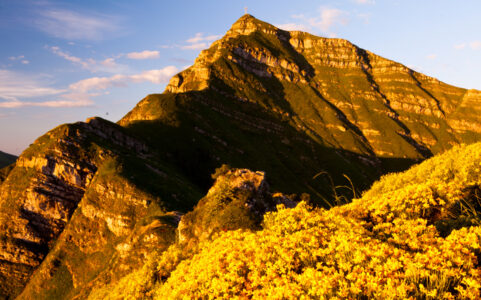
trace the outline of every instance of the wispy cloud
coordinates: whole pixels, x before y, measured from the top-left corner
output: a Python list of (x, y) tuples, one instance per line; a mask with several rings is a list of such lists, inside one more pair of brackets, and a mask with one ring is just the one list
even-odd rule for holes
[(54, 37), (72, 40), (101, 40), (120, 29), (119, 22), (119, 18), (113, 16), (89, 12), (81, 13), (69, 10), (56, 8), (44, 8), (37, 12), (37, 18), (33, 22), (36, 28)]
[(29, 64), (30, 62), (29, 60), (25, 59), (25, 56), (24, 55), (20, 55), (18, 56), (11, 56), (10, 55), (9, 60), (14, 61), (18, 61), (23, 64)]
[(321, 8), (319, 17), (308, 19), (309, 23), (312, 27), (317, 28), (323, 32), (330, 34), (332, 35), (331, 28), (336, 25), (345, 25), (349, 22), (348, 13), (344, 11), (338, 9), (332, 8)]
[(54, 96), (66, 92), (66, 90), (54, 88), (43, 82), (39, 78), (8, 70), (0, 70), (0, 99), (5, 100), (0, 102), (0, 108), (12, 108), (28, 106), (50, 106), (50, 107), (58, 105), (76, 105), (73, 103), (60, 103), (56, 101), (32, 102), (34, 101), (21, 101), (21, 99), (30, 98), (38, 98), (48, 96)]
[(469, 43), (470, 47), (474, 50), (478, 50), (481, 49), (481, 41), (473, 41)]
[(426, 56), (427, 59), (432, 60), (436, 59), (437, 58), (437, 54), (430, 54)]
[(94, 104), (90, 99), (84, 101), (60, 100), (56, 100), (39, 102), (25, 101), (14, 101), (0, 102), (0, 108), (9, 108), (32, 107), (50, 107), (54, 108), (65, 107), (79, 107), (90, 106)]
[(128, 75), (116, 75), (108, 77), (94, 77), (82, 80), (72, 84), (69, 87), (71, 91), (82, 92), (105, 90), (112, 87), (126, 87), (130, 83), (150, 82), (152, 83), (159, 84), (167, 81), (175, 74), (179, 71), (175, 66), (169, 66), (162, 69), (150, 70), (142, 72), (138, 74)]
[(210, 35), (204, 36), (204, 34), (202, 33), (196, 33), (195, 36), (188, 39), (182, 44), (178, 44), (162, 45), (158, 46), (159, 48), (166, 49), (179, 48), (183, 50), (200, 50), (208, 48), (209, 44), (213, 41), (218, 39), (222, 36), (220, 35)]
[(281, 29), (289, 31), (309, 31), (310, 28), (307, 26), (302, 24), (290, 23), (287, 23), (283, 24), (276, 24), (275, 26)]
[(9, 60), (13, 61), (20, 60), (24, 59), (25, 57), (24, 55), (20, 55), (18, 56), (11, 56), (10, 55)]
[(103, 60), (97, 60), (90, 58), (84, 59), (74, 56), (67, 52), (62, 50), (57, 46), (50, 46), (52, 47), (47, 47), (51, 52), (63, 58), (68, 61), (80, 66), (84, 69), (88, 70), (94, 73), (96, 72), (119, 73), (127, 71), (128, 67), (124, 65), (117, 63), (114, 58), (107, 58)]
[(153, 59), (161, 57), (159, 51), (153, 51), (145, 50), (141, 52), (133, 52), (126, 54), (126, 56), (127, 58), (140, 60), (145, 59)]
[[(62, 89), (54, 88), (36, 78), (8, 70), (0, 70), (0, 108), (41, 107), (77, 107), (90, 106), (96, 104), (91, 98), (100, 96), (109, 92), (108, 89), (115, 87), (126, 87), (130, 84), (136, 83), (149, 82), (156, 84), (165, 83), (175, 74), (180, 70), (173, 66), (168, 66), (161, 69), (148, 70), (137, 74), (127, 75), (116, 75), (108, 77), (95, 77), (84, 79), (69, 85), (68, 89)], [(52, 100), (40, 101), (31, 101), (26, 99), (33, 98), (50, 97), (54, 98)]]
[(206, 36), (205, 37), (203, 33), (196, 33), (195, 36), (186, 40), (187, 45), (180, 46), (181, 49), (188, 50), (199, 50), (204, 49), (208, 47), (208, 42), (211, 42), (221, 37), (220, 35), (210, 35)]
[(109, 93), (108, 89), (115, 87), (126, 87), (130, 84), (135, 83), (150, 82), (155, 84), (159, 84), (167, 82), (175, 74), (180, 70), (173, 66), (168, 66), (164, 68), (145, 71), (137, 74), (129, 75), (116, 75), (108, 77), (95, 77), (84, 79), (74, 83), (69, 86), (69, 93), (62, 95), (63, 98), (68, 99), (75, 99), (76, 103), (93, 103), (92, 98)]
[(480, 50), (481, 48), (481, 41), (477, 40), (466, 43), (462, 43), (454, 45), (454, 48), (458, 50), (460, 50), (464, 49), (469, 46), (472, 50)]
[(313, 17), (307, 16), (303, 14), (292, 15), (291, 18), (298, 20), (297, 22), (278, 25), (283, 29), (292, 30), (315, 31), (319, 31), (324, 34), (330, 37), (334, 37), (337, 35), (333, 30), (334, 27), (339, 26), (344, 26), (348, 24), (350, 20), (348, 12), (335, 8), (324, 7), (320, 7), (317, 15)]
[(212, 41), (217, 39), (221, 37), (220, 35), (212, 35), (204, 36), (204, 34), (202, 33), (196, 33), (195, 36), (186, 40), (187, 43), (192, 43), (190, 44), (197, 43), (207, 41)]
[(193, 43), (195, 44), (185, 45), (180, 47), (181, 49), (186, 50), (199, 50), (206, 49), (208, 45), (206, 44), (208, 43)]
[(0, 69), (0, 99), (11, 101), (19, 101), (20, 98), (26, 98), (48, 96), (62, 93), (65, 90), (50, 87), (38, 78), (24, 74), (4, 69)]

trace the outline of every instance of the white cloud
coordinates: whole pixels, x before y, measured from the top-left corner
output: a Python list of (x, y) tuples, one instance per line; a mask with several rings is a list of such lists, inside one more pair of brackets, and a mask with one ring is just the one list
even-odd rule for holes
[(179, 48), (183, 50), (200, 50), (208, 48), (209, 44), (213, 41), (218, 39), (222, 36), (220, 35), (210, 35), (204, 36), (204, 34), (202, 33), (196, 33), (195, 36), (190, 38), (186, 40), (184, 45), (175, 44), (167, 45), (161, 45), (158, 47), (165, 49)]
[(473, 50), (477, 50), (481, 49), (481, 41), (474, 41), (469, 44), (470, 46)]
[(208, 45), (206, 44), (208, 43), (197, 43), (189, 45), (179, 47), (184, 50), (199, 50), (206, 49)]
[[(159, 84), (166, 82), (175, 74), (180, 70), (173, 66), (169, 66), (162, 69), (154, 69), (131, 75), (116, 75), (108, 77), (94, 77), (81, 80), (70, 85), (68, 89), (61, 89), (53, 88), (32, 77), (7, 70), (0, 70), (0, 100), (0, 108), (41, 107), (77, 107), (90, 106), (95, 103), (91, 98), (110, 93), (107, 89), (114, 87), (126, 87), (132, 83), (149, 82)], [(51, 100), (41, 101), (25, 101), (24, 99), (33, 98), (48, 97), (49, 95), (55, 98)]]
[(26, 59), (24, 55), (20, 55), (18, 56), (10, 56), (8, 59), (12, 61), (17, 61), (21, 63), (21, 64), (25, 64), (25, 65), (30, 63), (30, 61)]
[(21, 55), (17, 56), (11, 56), (10, 55), (9, 60), (14, 61), (24, 59), (25, 57), (24, 55)]
[[(53, 88), (44, 83), (38, 78), (24, 74), (3, 69), (0, 69), (0, 99), (6, 100), (9, 102), (19, 102), (19, 98), (28, 98), (56, 95), (65, 91), (65, 90)], [(0, 102), (0, 107), (4, 107), (4, 102)]]
[(355, 3), (360, 4), (375, 4), (375, 1), (373, 0), (354, 0)]
[(334, 25), (345, 25), (349, 22), (348, 13), (344, 11), (338, 9), (332, 8), (321, 8), (319, 17), (309, 19), (308, 21), (311, 26), (320, 30), (325, 33), (332, 34), (331, 29)]
[(284, 24), (280, 24), (274, 25), (277, 27), (284, 30), (291, 31), (309, 31), (309, 27), (305, 25), (301, 24), (293, 23), (286, 23)]
[(161, 69), (145, 71), (141, 73), (132, 75), (116, 75), (109, 77), (94, 77), (82, 80), (72, 84), (69, 86), (70, 90), (77, 92), (84, 93), (95, 90), (105, 90), (112, 87), (126, 87), (130, 83), (150, 82), (158, 84), (166, 82), (180, 70), (173, 66), (169, 66)]
[[(332, 31), (333, 27), (341, 25), (342, 26), (346, 26), (349, 22), (349, 13), (345, 11), (338, 9), (334, 8), (320, 7), (318, 15), (313, 17), (309, 17), (303, 14), (292, 15), (291, 17), (299, 21), (295, 23), (290, 23), (278, 25), (281, 29), (293, 30), (310, 31), (319, 31), (326, 35), (331, 37), (335, 37), (337, 35)], [(360, 18), (366, 20), (366, 16), (359, 15)]]
[(89, 99), (85, 101), (60, 100), (56, 100), (39, 102), (25, 101), (12, 101), (0, 102), (0, 108), (9, 108), (32, 107), (81, 107), (93, 105), (93, 101)]
[(119, 30), (118, 19), (112, 16), (93, 13), (80, 13), (68, 10), (52, 8), (39, 11), (37, 19), (34, 20), (35, 27), (54, 37), (72, 40), (101, 40), (113, 33)]
[(181, 49), (186, 50), (200, 50), (204, 49), (208, 47), (208, 42), (214, 41), (215, 40), (221, 37), (220, 35), (210, 35), (206, 36), (205, 37), (203, 33), (196, 33), (194, 37), (188, 39), (185, 41), (189, 44), (187, 45), (180, 46)]
[(55, 54), (69, 61), (82, 67), (82, 68), (94, 73), (96, 72), (119, 73), (123, 72), (127, 70), (127, 66), (117, 63), (114, 58), (107, 58), (103, 60), (98, 61), (91, 58), (83, 59), (72, 55), (62, 50), (58, 46), (47, 47), (51, 51)]
[(195, 44), (200, 42), (213, 41), (221, 37), (220, 35), (214, 35), (204, 36), (203, 33), (196, 33), (195, 36), (186, 40), (187, 43)]
[(430, 54), (425, 57), (428, 59), (433, 60), (437, 58), (437, 54)]
[[(38, 78), (16, 72), (5, 70), (0, 70), (0, 99), (5, 100), (0, 102), (0, 108), (17, 108), (30, 106), (41, 107), (74, 107), (90, 105), (93, 103), (87, 99), (82, 100), (73, 98), (71, 99), (64, 98), (61, 94), (66, 92), (68, 90), (54, 88), (49, 86)], [(61, 99), (42, 101), (26, 101), (20, 99), (46, 97), (46, 96), (61, 97), (63, 98)]]
[(477, 40), (469, 43), (463, 43), (454, 45), (454, 48), (458, 50), (464, 49), (469, 46), (472, 50), (480, 50), (481, 48), (481, 41)]
[(160, 56), (160, 55), (159, 51), (154, 51), (144, 50), (146, 51), (138, 52), (133, 52), (126, 54), (127, 58), (134, 59), (150, 59), (159, 58)]

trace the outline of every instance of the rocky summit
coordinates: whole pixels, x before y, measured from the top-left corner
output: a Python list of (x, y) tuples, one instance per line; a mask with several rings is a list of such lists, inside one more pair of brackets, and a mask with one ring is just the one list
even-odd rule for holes
[(11, 165), (1, 170), (0, 201), (0, 298), (39, 299), (85, 299), (94, 290), (119, 281), (124, 276), (142, 267), (152, 251), (162, 252), (170, 246), (178, 243), (194, 249), (198, 242), (225, 230), (259, 228), (265, 213), (276, 209), (276, 205), (295, 206), (298, 201), (310, 199), (312, 206), (330, 206), (340, 199), (351, 199), (385, 173), (407, 169), (411, 165), (462, 143), (470, 143), (481, 140), (481, 92), (451, 86), (360, 48), (346, 40), (320, 37), (303, 32), (283, 30), (244, 14), (223, 37), (201, 52), (193, 65), (172, 78), (163, 94), (148, 95), (116, 124), (99, 118), (59, 126), (39, 138)]

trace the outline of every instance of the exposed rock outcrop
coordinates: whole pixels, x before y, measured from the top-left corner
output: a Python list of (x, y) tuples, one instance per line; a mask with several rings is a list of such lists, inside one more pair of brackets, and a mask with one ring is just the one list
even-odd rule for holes
[[(453, 144), (480, 139), (481, 123), (475, 115), (476, 111), (468, 112), (463, 107), (478, 107), (481, 100), (480, 92), (473, 90), (468, 91), (445, 84), (435, 79), (416, 72), (402, 65), (359, 48), (346, 40), (318, 37), (302, 32), (287, 32), (276, 28), (249, 15), (245, 15), (237, 21), (222, 39), (213, 43), (209, 49), (203, 51), (192, 67), (176, 75), (165, 91), (176, 93), (216, 88), (218, 80), (232, 88), (237, 96), (248, 101), (256, 101), (245, 90), (258, 89), (274, 78), (279, 81), (284, 100), (290, 104), (291, 111), (275, 111), (291, 115), (299, 128), (314, 132), (327, 144), (357, 153), (391, 157), (403, 157), (417, 159), (428, 157), (448, 148)], [(225, 68), (225, 60), (258, 77), (256, 84), (250, 79), (237, 77)], [(299, 106), (298, 97), (306, 99), (316, 114), (306, 116), (304, 110), (305, 103)], [(270, 98), (276, 98), (269, 90)]]
[[(67, 224), (77, 207), (85, 192), (89, 187), (99, 165), (107, 158), (126, 149), (135, 151), (141, 156), (147, 149), (144, 144), (127, 135), (123, 129), (117, 125), (98, 118), (91, 118), (85, 123), (80, 122), (75, 124), (60, 126), (40, 138), (19, 157), (14, 168), (9, 173), (7, 178), (0, 188), (0, 268), (0, 295), (13, 295), (19, 292), (34, 269), (39, 265)], [(112, 224), (118, 225), (119, 220), (112, 219)]]
[(285, 195), (277, 194), (274, 198), (269, 189), (269, 185), (266, 180), (264, 172), (258, 171), (254, 172), (247, 169), (231, 169), (218, 176), (214, 184), (209, 190), (206, 196), (198, 202), (194, 210), (181, 217), (177, 230), (180, 243), (192, 243), (209, 237), (216, 232), (224, 230), (232, 230), (240, 228), (246, 228), (253, 229), (257, 227), (262, 220), (264, 214), (269, 211), (274, 211), (279, 204), (283, 204), (289, 207), (295, 206), (296, 202)]

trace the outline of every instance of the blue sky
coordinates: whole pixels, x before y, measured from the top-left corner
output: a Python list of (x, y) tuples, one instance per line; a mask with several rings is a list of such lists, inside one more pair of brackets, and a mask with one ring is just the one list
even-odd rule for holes
[(220, 38), (243, 13), (246, 6), (249, 13), (262, 20), (288, 30), (304, 30), (320, 36), (345, 38), (363, 48), (451, 84), (466, 88), (481, 89), (481, 17), (481, 1), (423, 0), (342, 0), (334, 1), (230, 0), (124, 1), (102, 0), (64, 1), (0, 0), (0, 150), (18, 155), (40, 135), (62, 123), (80, 121), (92, 116), (98, 116), (117, 121), (148, 93), (162, 93), (170, 77), (191, 64), (201, 50), (208, 47), (213, 40)]

